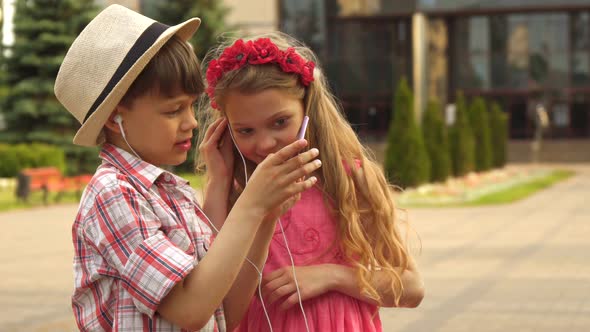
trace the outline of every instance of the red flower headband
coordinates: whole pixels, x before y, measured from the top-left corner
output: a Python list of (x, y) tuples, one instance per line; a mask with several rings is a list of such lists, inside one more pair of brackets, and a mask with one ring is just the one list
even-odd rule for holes
[(313, 71), (315, 67), (315, 63), (311, 61), (307, 61), (295, 52), (295, 49), (291, 47), (284, 51), (280, 50), (269, 38), (260, 38), (256, 40), (244, 42), (242, 39), (238, 39), (231, 47), (226, 48), (218, 59), (211, 60), (206, 73), (206, 78), (208, 83), (208, 87), (206, 91), (210, 98), (212, 107), (217, 110), (218, 106), (214, 99), (214, 91), (217, 83), (225, 73), (241, 68), (247, 64), (255, 65), (262, 64), (277, 63), (284, 73), (294, 73), (298, 74), (301, 82), (304, 86), (308, 86), (314, 80), (313, 75)]

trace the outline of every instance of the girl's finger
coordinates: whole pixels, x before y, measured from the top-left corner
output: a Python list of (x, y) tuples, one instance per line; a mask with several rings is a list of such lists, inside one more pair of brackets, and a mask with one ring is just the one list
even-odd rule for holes
[(211, 137), (218, 127), (225, 119), (226, 118), (222, 117), (215, 120), (209, 127), (204, 136), (203, 141), (207, 141)]
[(301, 181), (297, 181), (298, 179), (303, 178), (312, 173), (321, 167), (322, 164), (320, 159), (316, 159), (309, 162), (299, 167), (294, 169), (289, 173), (283, 176), (279, 181), (279, 182), (284, 184), (289, 185), (293, 183), (304, 183)]
[(269, 298), (279, 289), (284, 286), (288, 284), (288, 279), (286, 278), (279, 278), (281, 279), (274, 280), (268, 285), (262, 288), (262, 294), (264, 298)]
[(263, 275), (262, 280), (263, 278), (263, 282), (268, 282), (275, 279), (279, 277), (285, 273), (285, 271), (283, 268), (279, 268), (265, 275)]
[(298, 140), (284, 147), (280, 150), (274, 154), (267, 156), (269, 157), (264, 160), (269, 162), (272, 165), (280, 165), (298, 154), (307, 144), (307, 140), (301, 139), (303, 140)]
[(295, 292), (296, 294), (296, 287), (294, 283), (289, 283), (287, 284), (282, 286), (277, 289), (272, 293), (270, 295), (267, 299), (268, 299), (268, 303), (271, 304), (280, 299)]
[(288, 297), (281, 305), (280, 308), (284, 310), (291, 308), (291, 307), (299, 302), (299, 297), (296, 291)]
[(288, 281), (289, 280), (282, 275), (276, 278), (269, 281), (262, 286), (262, 289), (264, 293), (271, 293), (275, 290), (288, 282)]
[(221, 139), (222, 139), (223, 135), (226, 131), (228, 129), (227, 126), (224, 125), (226, 121), (224, 120), (222, 120), (215, 129), (211, 135), (210, 138), (211, 141), (216, 143), (217, 145)]
[(319, 155), (319, 150), (316, 148), (314, 148), (299, 154), (291, 158), (285, 162), (283, 164), (287, 172), (291, 172), (299, 168), (311, 161)]

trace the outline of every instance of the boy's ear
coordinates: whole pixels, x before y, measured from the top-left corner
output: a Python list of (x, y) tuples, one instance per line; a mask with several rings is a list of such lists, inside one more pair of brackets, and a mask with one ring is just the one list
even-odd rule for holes
[(117, 107), (110, 115), (106, 122), (104, 126), (109, 130), (114, 133), (121, 134), (121, 131), (119, 125), (115, 120), (115, 117), (119, 116), (120, 118), (120, 112)]

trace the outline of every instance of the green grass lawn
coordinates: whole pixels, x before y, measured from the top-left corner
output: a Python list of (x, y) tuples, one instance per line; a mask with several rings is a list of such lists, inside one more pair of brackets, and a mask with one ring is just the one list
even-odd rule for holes
[(476, 205), (486, 205), (511, 203), (525, 198), (558, 182), (566, 179), (574, 175), (574, 171), (556, 170), (544, 177), (538, 179), (534, 179), (528, 182), (497, 192), (484, 195), (467, 204), (471, 206)]
[[(486, 194), (464, 202), (442, 203), (438, 204), (428, 203), (421, 203), (418, 201), (407, 201), (402, 207), (446, 207), (469, 206), (490, 205), (511, 203), (529, 196), (558, 182), (568, 178), (574, 174), (574, 172), (561, 170), (557, 170), (548, 173), (547, 175), (524, 182), (505, 189)], [(32, 193), (27, 204), (16, 200), (13, 187), (9, 190), (0, 190), (0, 212), (3, 211), (43, 206), (42, 193), (38, 192)], [(79, 202), (79, 197), (77, 193), (73, 192), (63, 194), (59, 201), (56, 201), (56, 194), (49, 194), (48, 205), (59, 204), (74, 204)], [(188, 173), (184, 173), (179, 175), (188, 180), (193, 188), (198, 189), (202, 187), (204, 181), (203, 176)]]
[(429, 207), (458, 207), (475, 206), (505, 204), (512, 203), (530, 196), (537, 192), (549, 187), (554, 184), (570, 177), (576, 173), (565, 170), (555, 170), (549, 172), (544, 176), (533, 178), (527, 181), (521, 182), (507, 188), (485, 194), (472, 199), (458, 202), (445, 202), (437, 203), (427, 202), (429, 203), (422, 202), (418, 199), (414, 200), (410, 199), (404, 202), (403, 207), (406, 208)]
[[(0, 190), (0, 212), (10, 210), (44, 206), (43, 195), (41, 192), (34, 192), (30, 195), (27, 203), (17, 201), (14, 190)], [(65, 192), (57, 201), (57, 194), (51, 192), (48, 196), (47, 205), (73, 203), (77, 203), (79, 200), (78, 194), (74, 192)]]
[[(23, 209), (44, 206), (43, 199), (43, 194), (40, 192), (34, 192), (30, 195), (27, 203), (17, 201), (14, 188), (10, 188), (8, 189), (0, 190), (0, 212), (17, 209)], [(48, 205), (61, 204), (74, 204), (79, 202), (79, 195), (75, 192), (67, 192), (62, 194), (59, 200), (56, 200), (57, 194), (51, 192), (48, 196)], [(187, 180), (188, 180), (193, 188), (197, 189), (201, 187), (203, 183), (203, 176), (188, 173), (184, 173), (179, 175)]]

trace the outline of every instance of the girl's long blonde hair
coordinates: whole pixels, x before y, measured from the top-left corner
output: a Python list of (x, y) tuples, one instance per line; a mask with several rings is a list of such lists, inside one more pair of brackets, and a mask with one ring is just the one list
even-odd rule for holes
[[(408, 268), (408, 251), (398, 228), (392, 192), (382, 170), (365, 147), (360, 143), (357, 136), (342, 114), (336, 100), (329, 90), (327, 82), (316, 57), (310, 49), (285, 34), (274, 32), (246, 39), (270, 38), (282, 51), (292, 46), (301, 57), (316, 62), (313, 81), (307, 88), (301, 84), (296, 74), (282, 72), (276, 64), (248, 65), (224, 74), (215, 87), (214, 97), (221, 111), (212, 108), (206, 95), (200, 100), (198, 113), (200, 125), (199, 146), (208, 125), (223, 114), (224, 97), (232, 91), (249, 94), (273, 88), (303, 99), (305, 112), (310, 118), (306, 137), (310, 148), (314, 147), (319, 149), (322, 162), (319, 175), (325, 201), (337, 222), (339, 245), (346, 258), (356, 271), (359, 285), (367, 296), (381, 302), (379, 294), (370, 281), (376, 269), (385, 272), (389, 277), (391, 290), (395, 296), (397, 306), (403, 292), (401, 273)], [(243, 168), (240, 158), (236, 153), (234, 178), (239, 185), (233, 187), (229, 202), (230, 206), (235, 202), (244, 184)], [(218, 58), (225, 48), (233, 44), (236, 39), (226, 41), (206, 55), (203, 62), (203, 74), (210, 60)], [(360, 162), (365, 179), (359, 179), (348, 172)], [(199, 155), (196, 160), (197, 170), (203, 166), (202, 160)], [(252, 171), (255, 166), (248, 161), (248, 170)]]

